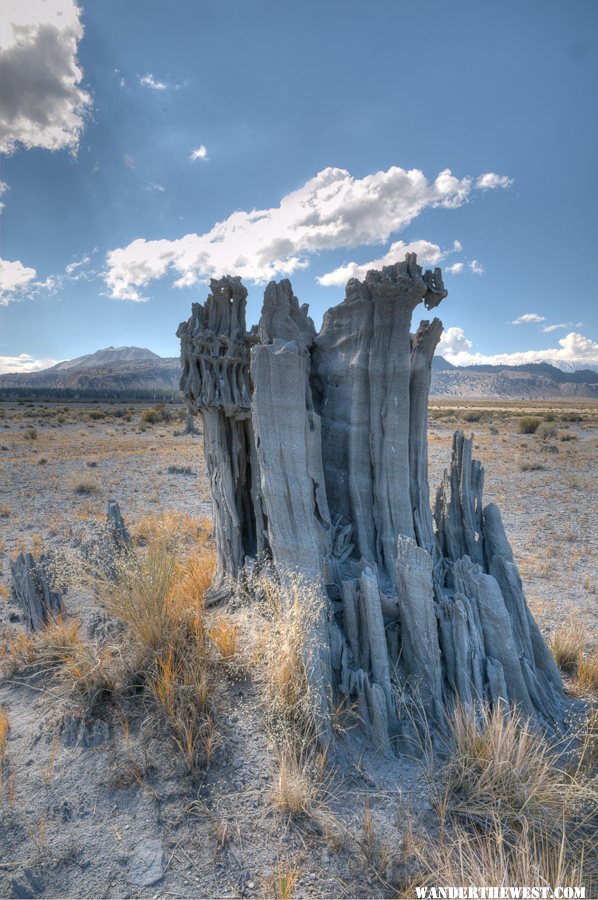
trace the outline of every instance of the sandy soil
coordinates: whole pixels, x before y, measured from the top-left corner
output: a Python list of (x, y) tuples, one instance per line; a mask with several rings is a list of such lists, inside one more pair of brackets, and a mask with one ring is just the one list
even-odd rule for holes
[[(294, 872), (297, 896), (394, 896), (409, 829), (407, 822), (413, 816), (419, 827), (434, 831), (435, 823), (421, 760), (400, 759), (391, 778), (373, 758), (341, 774), (330, 771), (325, 796), (312, 815), (290, 820), (271, 805), (271, 788), (277, 776), (276, 755), (265, 729), (250, 678), (222, 678), (217, 703), (218, 744), (209, 769), (198, 778), (186, 772), (168, 734), (139, 720), (121, 724), (108, 715), (87, 724), (63, 713), (41, 687), (0, 682), (0, 703), (9, 715), (8, 761), (0, 802), (0, 896), (141, 897), (280, 896), (281, 872)], [(108, 498), (118, 500), (129, 527), (142, 530), (146, 517), (175, 512), (183, 516), (210, 517), (210, 502), (200, 438), (172, 435), (180, 423), (157, 423), (139, 431), (139, 407), (127, 422), (122, 417), (90, 418), (102, 406), (69, 408), (58, 423), (55, 413), (20, 404), (0, 408), (0, 588), (0, 623), (16, 632), (22, 628), (10, 599), (10, 558), (17, 550), (67, 547), (105, 515)], [(514, 409), (485, 408), (480, 423), (465, 420), (484, 406), (464, 403), (460, 410), (445, 404), (433, 409), (430, 427), (430, 479), (432, 495), (449, 460), (454, 427), (475, 431), (476, 454), (486, 468), (486, 499), (499, 502), (532, 609), (546, 635), (570, 617), (582, 622), (590, 643), (597, 641), (596, 468), (598, 433), (596, 407), (562, 405), (562, 411), (578, 410), (580, 422), (557, 424), (559, 435), (548, 439), (518, 433)], [(92, 628), (96, 612), (91, 594), (73, 589), (65, 597), (69, 615), (80, 617), (83, 629)], [(364, 816), (372, 814), (375, 852), (366, 849)]]

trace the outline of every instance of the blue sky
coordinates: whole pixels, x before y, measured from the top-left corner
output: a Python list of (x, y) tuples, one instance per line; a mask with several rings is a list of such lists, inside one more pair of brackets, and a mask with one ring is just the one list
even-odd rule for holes
[(442, 266), (449, 295), (439, 310), (446, 327), (441, 349), (453, 361), (579, 360), (598, 367), (597, 289), (592, 267), (597, 238), (596, 111), (598, 5), (592, 0), (481, 3), (477, 0), (444, 0), (274, 3), (269, 0), (100, 0), (6, 0), (0, 15), (0, 179), (5, 186), (0, 230), (0, 371), (18, 371), (114, 345), (143, 345), (163, 355), (177, 355), (176, 327), (189, 314), (191, 302), (205, 299), (209, 276), (241, 272), (250, 292), (249, 319), (256, 320), (266, 280), (287, 276), (319, 324), (324, 309), (342, 300), (344, 280), (372, 261), (394, 261), (414, 246), (425, 263)]

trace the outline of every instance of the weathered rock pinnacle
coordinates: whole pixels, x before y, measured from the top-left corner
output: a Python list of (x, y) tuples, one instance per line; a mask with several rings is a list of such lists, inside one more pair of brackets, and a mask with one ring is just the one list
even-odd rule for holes
[(237, 277), (213, 280), (206, 304), (194, 304), (191, 318), (179, 327), (183, 370), (181, 384), (190, 412), (202, 416), (206, 458), (212, 491), (218, 564), (214, 587), (217, 596), (225, 596), (227, 585), (260, 560), (270, 560), (282, 580), (296, 572), (322, 592), (325, 613), (317, 625), (319, 657), (315, 675), (324, 705), (330, 693), (349, 696), (377, 747), (386, 752), (412, 731), (414, 708), (439, 725), (454, 702), (514, 705), (551, 728), (562, 719), (562, 693), (558, 671), (527, 606), (497, 506), (482, 506), (483, 468), (471, 458), (472, 442), (456, 432), (451, 463), (437, 494), (434, 517), (431, 511), (427, 470), (427, 409), (432, 357), (442, 331), (441, 320), (423, 321), (415, 334), (409, 333), (413, 311), (420, 302), (433, 309), (446, 295), (440, 270), (423, 272), (412, 253), (404, 261), (348, 283), (344, 300), (326, 313), (319, 334), (286, 280), (267, 285), (260, 323), (248, 332), (245, 325), (246, 291)]

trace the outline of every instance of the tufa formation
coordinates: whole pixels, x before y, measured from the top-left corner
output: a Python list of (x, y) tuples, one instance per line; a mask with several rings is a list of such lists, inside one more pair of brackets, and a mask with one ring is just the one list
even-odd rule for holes
[(348, 282), (345, 299), (326, 313), (319, 333), (287, 280), (267, 285), (259, 324), (247, 331), (245, 317), (247, 291), (236, 276), (213, 280), (206, 304), (193, 304), (191, 318), (180, 326), (182, 370), (181, 385), (190, 413), (201, 415), (214, 512), (217, 567), (211, 600), (223, 599), (245, 572), (267, 561), (281, 580), (299, 577), (320, 591), (323, 609), (312, 636), (309, 671), (312, 687), (320, 697), (322, 741), (330, 742), (326, 706), (343, 695), (358, 706), (359, 716), (375, 747), (385, 753), (413, 739), (416, 725), (424, 719), (440, 727), (454, 702), (514, 705), (552, 731), (563, 719), (561, 676), (527, 606), (497, 505), (482, 506), (483, 469), (472, 457), (472, 443), (459, 431), (454, 436), (451, 464), (438, 491), (432, 514), (427, 473), (427, 410), (432, 358), (442, 330), (441, 320), (422, 321), (415, 334), (409, 333), (413, 311), (421, 301), (430, 310), (446, 297), (440, 269), (424, 272), (411, 253), (402, 262)]

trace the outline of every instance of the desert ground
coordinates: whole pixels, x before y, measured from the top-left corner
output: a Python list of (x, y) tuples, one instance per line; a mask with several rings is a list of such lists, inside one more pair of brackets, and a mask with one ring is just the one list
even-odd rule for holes
[[(207, 712), (201, 727), (201, 753), (187, 745), (161, 694), (150, 701), (131, 673), (126, 622), (82, 569), (80, 551), (106, 517), (107, 501), (116, 499), (141, 556), (160, 535), (183, 562), (200, 543), (204, 577), (209, 577), (211, 504), (200, 437), (174, 433), (184, 428), (182, 408), (118, 404), (0, 404), (0, 613), (2, 653), (0, 739), (0, 896), (167, 897), (249, 896), (406, 897), (428, 842), (444, 827), (439, 818), (434, 774), (425, 753), (397, 760), (391, 780), (365, 752), (363, 763), (341, 773), (323, 757), (289, 761), (281, 747), (264, 692), (266, 651), (258, 641), (274, 626), (250, 609), (207, 612), (201, 638), (206, 657)], [(572, 634), (584, 656), (591, 660), (598, 642), (597, 490), (598, 406), (583, 401), (512, 404), (431, 400), (429, 426), (429, 469), (431, 498), (449, 461), (453, 431), (458, 427), (475, 434), (475, 455), (486, 468), (485, 500), (499, 503), (531, 609), (549, 642)], [(107, 674), (100, 698), (63, 686), (55, 662), (25, 642), (23, 621), (11, 597), (11, 560), (22, 550), (54, 553), (62, 568), (66, 614), (61, 629), (71, 628), (72, 653), (91, 654), (90, 676), (122, 664), (118, 691)], [(591, 701), (592, 684), (575, 684), (574, 665), (566, 683), (575, 697)], [(339, 730), (351, 727), (350, 710), (339, 714)]]

